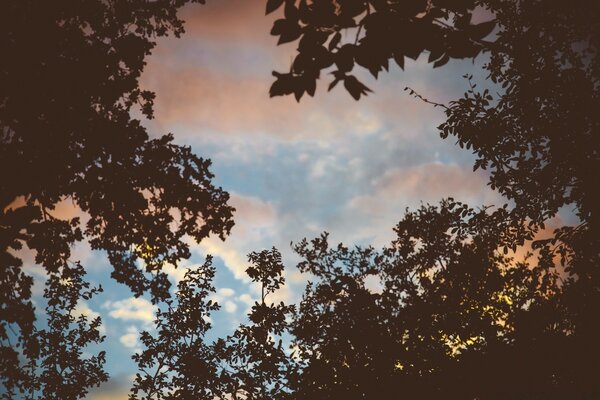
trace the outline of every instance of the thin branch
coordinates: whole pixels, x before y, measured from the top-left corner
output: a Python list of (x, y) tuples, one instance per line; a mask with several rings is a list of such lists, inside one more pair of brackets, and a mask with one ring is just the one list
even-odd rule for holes
[(405, 87), (404, 91), (409, 91), (410, 95), (414, 97), (419, 99), (424, 102), (432, 105), (435, 107), (441, 107), (445, 109), (445, 110), (449, 110), (449, 107), (444, 104), (431, 101), (424, 97), (418, 93), (413, 89), (409, 87)]

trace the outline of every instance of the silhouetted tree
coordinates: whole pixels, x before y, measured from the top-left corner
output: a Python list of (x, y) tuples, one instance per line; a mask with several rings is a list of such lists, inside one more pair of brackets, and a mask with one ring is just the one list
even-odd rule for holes
[[(85, 346), (103, 341), (99, 332), (100, 320), (77, 315), (76, 306), (98, 292), (83, 280), (83, 266), (70, 262), (71, 246), (87, 237), (93, 249), (105, 250), (114, 269), (112, 276), (130, 287), (136, 296), (149, 292), (155, 304), (164, 302), (156, 317), (157, 333), (142, 333), (143, 352), (133, 356), (140, 369), (133, 386), (131, 399), (220, 398), (276, 399), (396, 397), (482, 399), (599, 398), (596, 380), (600, 307), (599, 240), (595, 173), (598, 169), (599, 10), (593, 1), (559, 2), (499, 0), (267, 0), (267, 14), (283, 6), (285, 16), (275, 22), (272, 32), (283, 43), (298, 40), (298, 53), (288, 73), (276, 73), (270, 95), (313, 95), (321, 71), (332, 66), (331, 90), (340, 80), (356, 100), (371, 90), (350, 73), (357, 64), (376, 76), (393, 60), (403, 69), (405, 56), (416, 59), (425, 51), (436, 68), (453, 58), (473, 58), (483, 51), (490, 54), (484, 68), (499, 92), (479, 91), (473, 81), (464, 97), (443, 106), (410, 90), (413, 95), (445, 109), (447, 120), (439, 127), (442, 137), (456, 136), (459, 145), (476, 152), (475, 167), (490, 170), (490, 182), (516, 206), (476, 211), (452, 200), (407, 213), (396, 227), (397, 238), (379, 253), (371, 248), (330, 248), (326, 235), (294, 247), (301, 257), (300, 270), (312, 274), (299, 308), (266, 301), (283, 283), (281, 256), (276, 249), (251, 254), (248, 275), (262, 286), (261, 300), (251, 308), (249, 324), (243, 324), (229, 337), (206, 343), (210, 314), (220, 307), (209, 299), (214, 271), (210, 261), (186, 273), (173, 299), (162, 266), (190, 257), (184, 235), (199, 241), (212, 233), (224, 238), (234, 224), (227, 194), (212, 184), (207, 162), (166, 135), (152, 140), (132, 112), (152, 119), (153, 94), (140, 88), (138, 80), (156, 37), (184, 32), (176, 10), (193, 0), (79, 0), (68, 2), (7, 0), (0, 11), (0, 227), (0, 371), (4, 397), (78, 399), (107, 378), (102, 369), (105, 354), (83, 355)], [(536, 254), (519, 261), (506, 255), (529, 240), (564, 206), (573, 204), (581, 225), (557, 229), (551, 238), (534, 242)], [(21, 250), (31, 250), (46, 274), (47, 328), (36, 324), (31, 295), (33, 280), (24, 270)], [(56, 204), (70, 199), (88, 218), (84, 227), (78, 217), (66, 220), (53, 215)], [(491, 11), (492, 21), (472, 24), (477, 7)], [(379, 291), (366, 286), (365, 279), (380, 280)], [(284, 352), (286, 340), (295, 353)]]
[(252, 281), (261, 284), (261, 302), (255, 302), (248, 315), (249, 325), (241, 324), (235, 332), (224, 341), (217, 341), (216, 346), (225, 361), (228, 378), (228, 389), (224, 394), (225, 398), (256, 400), (285, 399), (290, 397), (289, 375), (293, 373), (293, 361), (284, 349), (282, 334), (287, 333), (289, 324), (288, 318), (292, 317), (295, 310), (295, 306), (285, 305), (282, 301), (278, 304), (267, 300), (268, 296), (282, 287), (285, 282), (283, 275), (284, 268), (279, 251), (274, 249), (249, 254), (248, 258), (252, 265), (245, 271)]
[[(67, 269), (72, 244), (87, 238), (92, 248), (106, 251), (114, 270), (111, 276), (130, 287), (136, 296), (149, 291), (154, 301), (168, 298), (169, 283), (161, 268), (166, 263), (175, 265), (190, 255), (184, 235), (199, 241), (212, 233), (224, 238), (231, 230), (233, 208), (227, 205), (228, 194), (212, 184), (208, 161), (194, 155), (189, 148), (174, 144), (170, 134), (151, 140), (138, 119), (132, 117), (137, 111), (143, 118), (151, 118), (154, 94), (139, 87), (139, 77), (157, 38), (171, 34), (178, 36), (183, 32), (182, 22), (177, 16), (178, 9), (185, 4), (204, 0), (113, 1), (97, 0), (57, 1), (7, 0), (0, 7), (0, 202), (1, 305), (0, 324), (2, 382), (10, 384), (12, 370), (5, 369), (19, 354), (8, 342), (7, 330), (13, 329), (21, 345), (34, 333), (34, 310), (30, 300), (32, 279), (23, 269), (21, 248), (33, 250), (36, 261), (51, 276)], [(86, 379), (86, 370), (73, 363), (70, 370), (81, 377), (54, 376), (62, 386), (69, 380), (83, 386), (68, 394), (57, 389), (51, 396), (74, 398), (85, 392), (85, 385), (98, 382), (93, 373)], [(69, 199), (88, 219), (84, 227), (78, 218), (64, 220), (53, 214), (56, 204)], [(62, 312), (69, 313), (63, 291), (52, 292)], [(49, 380), (43, 390), (50, 397), (51, 387)], [(145, 271), (136, 267), (138, 260), (144, 261)]]
[[(210, 290), (190, 290), (182, 280), (177, 296), (181, 309), (169, 306), (169, 311), (158, 315), (159, 338), (150, 340), (145, 332), (145, 351), (135, 357), (147, 377), (153, 382), (152, 396), (141, 398), (340, 399), (367, 399), (398, 396), (423, 399), (530, 399), (595, 398), (600, 392), (593, 378), (597, 349), (577, 334), (563, 290), (561, 273), (547, 250), (518, 259), (506, 255), (504, 249), (531, 232), (516, 229), (507, 207), (475, 210), (450, 198), (435, 206), (424, 206), (405, 215), (395, 228), (396, 238), (382, 250), (329, 245), (327, 233), (311, 241), (304, 240), (293, 247), (302, 260), (297, 267), (311, 278), (297, 310), (292, 306), (268, 304), (265, 297), (283, 284), (281, 259), (276, 249), (251, 254), (248, 275), (263, 286), (262, 302), (256, 302), (248, 316), (250, 325), (242, 324), (233, 334), (210, 345), (200, 344), (208, 326), (204, 320), (209, 314), (205, 301)], [(144, 371), (159, 362), (165, 373)], [(275, 338), (284, 338), (292, 353), (284, 351), (284, 342)], [(133, 392), (139, 390), (140, 375)], [(197, 307), (188, 307), (191, 298)]]
[[(473, 150), (478, 157), (474, 167), (490, 169), (490, 185), (517, 203), (518, 214), (538, 225), (554, 215), (561, 206), (574, 204), (582, 221), (592, 221), (592, 210), (600, 201), (595, 185), (594, 173), (599, 167), (598, 121), (600, 61), (598, 50), (600, 42), (600, 8), (592, 1), (561, 2), (498, 0), (421, 0), (409, 1), (387, 0), (268, 0), (267, 14), (284, 5), (284, 17), (275, 22), (271, 33), (280, 37), (280, 43), (298, 40), (298, 53), (288, 74), (275, 73), (276, 79), (271, 89), (271, 96), (294, 93), (298, 99), (305, 92), (314, 95), (315, 81), (323, 69), (332, 66), (334, 79), (329, 88), (342, 80), (350, 94), (357, 99), (367, 88), (348, 73), (357, 65), (367, 69), (376, 77), (381, 69), (387, 69), (389, 59), (395, 59), (401, 67), (405, 56), (417, 59), (424, 52), (436, 68), (452, 58), (473, 58), (483, 51), (490, 57), (483, 66), (489, 81), (497, 86), (497, 94), (487, 90), (477, 91), (473, 82), (463, 97), (446, 105), (431, 103), (444, 107), (448, 118), (439, 128), (442, 137), (456, 136), (458, 145)], [(484, 10), (493, 16), (489, 22), (471, 24), (474, 13)], [(341, 33), (351, 41), (343, 43)], [(490, 34), (490, 41), (482, 40)]]
[(141, 335), (141, 341), (144, 347), (142, 352), (133, 356), (140, 370), (135, 379), (130, 398), (134, 400), (169, 399), (213, 399), (225, 384), (217, 373), (220, 367), (220, 360), (205, 341), (205, 334), (211, 328), (210, 317), (211, 313), (219, 309), (219, 304), (207, 299), (214, 291), (212, 284), (215, 271), (210, 256), (203, 265), (191, 269), (185, 273), (184, 279), (179, 282), (175, 298), (166, 300), (164, 309), (158, 309), (155, 321), (156, 337), (145, 331)]
[(253, 305), (249, 315), (250, 325), (241, 324), (231, 336), (218, 339), (211, 344), (205, 343), (205, 336), (211, 326), (209, 319), (212, 312), (221, 307), (207, 297), (215, 291), (211, 282), (215, 272), (210, 257), (202, 267), (190, 269), (179, 284), (175, 303), (172, 299), (166, 301), (167, 309), (158, 312), (155, 322), (158, 333), (155, 337), (144, 331), (141, 337), (145, 350), (133, 356), (141, 372), (137, 374), (130, 398), (142, 400), (161, 399), (278, 399), (288, 398), (289, 392), (287, 375), (291, 372), (291, 359), (284, 350), (281, 337), (288, 328), (287, 318), (292, 315), (295, 307), (267, 302), (267, 296), (284, 285), (283, 270), (280, 253), (274, 249), (250, 254), (249, 259), (252, 264), (246, 271), (251, 279), (261, 284), (261, 300)]
[[(298, 267), (316, 278), (307, 288), (291, 330), (302, 364), (295, 388), (296, 398), (357, 399), (401, 396), (424, 399), (503, 399), (507, 398), (540, 399), (574, 397), (583, 399), (592, 398), (600, 393), (589, 373), (596, 355), (585, 355), (572, 331), (573, 326), (562, 299), (559, 273), (553, 262), (518, 260), (505, 256), (503, 248), (519, 237), (505, 208), (476, 211), (450, 199), (441, 203), (439, 207), (424, 206), (415, 212), (408, 212), (395, 229), (397, 238), (379, 253), (372, 248), (330, 247), (326, 234), (310, 242), (302, 241), (294, 249), (304, 258)], [(379, 282), (380, 287), (375, 289), (364, 286), (367, 278)]]
[(25, 325), (28, 331), (21, 331), (18, 336), (4, 330), (8, 325), (3, 326), (2, 339), (12, 345), (11, 351), (4, 350), (4, 359), (2, 365), (2, 381), (4, 390), (0, 397), (6, 399), (77, 399), (84, 398), (89, 388), (106, 381), (108, 377), (102, 368), (105, 361), (105, 352), (101, 351), (96, 355), (83, 354), (88, 345), (101, 342), (105, 339), (100, 333), (101, 318), (97, 316), (90, 321), (88, 316), (78, 312), (77, 307), (80, 302), (88, 299), (102, 291), (101, 287), (95, 288), (83, 279), (85, 273), (81, 264), (77, 263), (71, 266), (65, 265), (49, 274), (44, 294), (47, 304), (45, 311), (48, 326), (43, 330), (29, 324)]
[[(285, 17), (276, 21), (272, 31), (283, 43), (299, 39), (298, 54), (288, 74), (277, 73), (270, 95), (313, 95), (321, 70), (334, 65), (332, 88), (340, 80), (355, 99), (370, 90), (349, 73), (356, 63), (377, 76), (393, 57), (401, 67), (405, 56), (416, 58), (425, 51), (436, 68), (452, 58), (474, 57), (483, 50), (491, 54), (485, 68), (500, 92), (478, 91), (468, 75), (470, 87), (464, 97), (444, 106), (448, 119), (439, 129), (443, 137), (455, 134), (461, 147), (473, 148), (478, 157), (474, 168), (490, 169), (490, 184), (515, 203), (514, 207), (475, 210), (451, 199), (407, 213), (395, 229), (397, 238), (379, 253), (372, 248), (329, 247), (327, 235), (295, 245), (295, 250), (303, 259), (298, 268), (311, 276), (298, 311), (279, 333), (288, 335), (295, 356), (286, 358), (281, 350), (263, 342), (269, 330), (261, 327), (267, 315), (278, 315), (281, 322), (291, 309), (277, 311), (257, 303), (249, 316), (254, 327), (241, 326), (232, 337), (217, 341), (214, 350), (227, 367), (216, 375), (230, 388), (215, 397), (357, 399), (389, 397), (479, 399), (530, 399), (567, 398), (590, 399), (600, 396), (593, 372), (600, 355), (598, 338), (598, 240), (592, 210), (596, 203), (590, 179), (598, 164), (597, 118), (592, 111), (598, 100), (597, 9), (590, 3), (567, 5), (536, 1), (396, 1), (268, 0), (267, 14), (283, 5)], [(557, 229), (551, 238), (534, 242), (534, 252), (518, 260), (507, 255), (533, 239), (545, 222), (564, 205), (574, 205), (582, 225)], [(255, 265), (247, 271), (257, 281), (261, 271), (283, 268), (264, 253), (250, 255)], [(489, 8), (495, 20), (479, 24), (470, 23), (476, 7)], [(341, 32), (354, 28), (353, 43), (341, 43)], [(373, 279), (381, 284), (375, 289), (365, 283)], [(483, 40), (497, 27), (493, 41)], [(437, 105), (412, 91), (415, 96)]]
[[(275, 73), (271, 96), (294, 93), (298, 100), (304, 92), (314, 94), (315, 82), (323, 69), (333, 66), (333, 79), (330, 89), (341, 80), (355, 100), (370, 90), (349, 74), (356, 65), (366, 68), (375, 76), (393, 59), (403, 68), (404, 55), (415, 59), (424, 52), (436, 68), (452, 58), (470, 58), (484, 51), (488, 56), (483, 67), (489, 89), (478, 89), (471, 76), (466, 76), (469, 88), (463, 97), (444, 105), (427, 99), (408, 87), (412, 95), (445, 110), (447, 120), (438, 127), (442, 137), (455, 136), (459, 145), (473, 151), (477, 158), (473, 167), (489, 170), (489, 185), (514, 203), (508, 216), (515, 229), (529, 231), (505, 247), (514, 249), (535, 236), (562, 207), (569, 206), (580, 220), (579, 226), (558, 228), (551, 236), (534, 242), (533, 247), (539, 254), (539, 264), (559, 264), (564, 272), (557, 301), (570, 324), (567, 346), (562, 337), (546, 348), (554, 347), (556, 366), (561, 354), (571, 360), (572, 373), (583, 386), (592, 382), (589, 371), (600, 354), (597, 338), (600, 332), (597, 316), (600, 312), (600, 232), (597, 214), (600, 201), (596, 173), (600, 168), (600, 120), (596, 110), (600, 108), (600, 7), (593, 1), (564, 2), (497, 0), (398, 1), (394, 0), (341, 1), (325, 0), (267, 1), (267, 13), (284, 5), (284, 17), (274, 23), (272, 34), (280, 36), (280, 43), (298, 40), (298, 53), (288, 74)], [(488, 10), (493, 19), (480, 24), (471, 24), (472, 17), (477, 10)], [(537, 348), (524, 339), (519, 345), (524, 350)], [(534, 359), (543, 351), (538, 348), (529, 355)], [(352, 38), (347, 44), (342, 37)]]

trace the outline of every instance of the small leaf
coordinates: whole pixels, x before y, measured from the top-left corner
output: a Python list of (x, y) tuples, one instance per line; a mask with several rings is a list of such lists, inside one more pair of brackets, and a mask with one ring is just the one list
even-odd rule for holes
[(302, 32), (301, 27), (296, 23), (290, 23), (283, 28), (278, 41), (278, 45), (296, 40), (301, 36)]
[(445, 54), (433, 64), (433, 68), (437, 68), (442, 66), (449, 62), (449, 56), (446, 54)]
[(367, 87), (363, 84), (354, 76), (350, 75), (344, 79), (344, 85), (347, 90), (355, 100), (359, 100), (362, 95), (367, 95), (368, 92), (372, 92), (372, 90)]
[(331, 51), (332, 50), (340, 43), (341, 37), (341, 33), (339, 32), (337, 32), (332, 38), (330, 41), (328, 45), (328, 49)]
[(285, 5), (284, 12), (286, 19), (296, 22), (299, 20), (299, 11), (296, 7), (293, 1), (287, 1)]
[(328, 87), (328, 91), (331, 91), (337, 84), (340, 80), (341, 79), (337, 78), (335, 80), (330, 83)]
[(494, 29), (496, 25), (496, 22), (492, 20), (493, 21), (489, 21), (474, 25), (470, 25), (468, 28), (468, 32), (472, 38), (477, 40), (482, 39), (489, 35)]
[(403, 54), (398, 53), (394, 53), (394, 60), (401, 69), (404, 70), (404, 58)]
[(279, 8), (284, 2), (284, 0), (269, 0), (267, 1), (266, 10), (266, 15), (267, 15), (273, 12)]

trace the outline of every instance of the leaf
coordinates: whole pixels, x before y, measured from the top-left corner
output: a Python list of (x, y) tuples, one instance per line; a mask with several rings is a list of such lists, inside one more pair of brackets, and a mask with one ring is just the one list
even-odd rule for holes
[(294, 88), (294, 93), (295, 99), (299, 102), (305, 91), (305, 89), (301, 86), (299, 85)]
[(337, 65), (340, 72), (347, 72), (351, 71), (354, 65), (354, 55), (356, 46), (351, 44), (344, 44), (340, 49), (335, 55), (335, 64)]
[(307, 77), (305, 77), (305, 89), (306, 91), (311, 97), (314, 96), (316, 89), (316, 79)]
[(449, 56), (447, 54), (443, 54), (445, 55), (439, 59), (433, 64), (433, 68), (437, 68), (446, 64), (449, 60)]
[(404, 55), (400, 53), (396, 52), (393, 57), (394, 57), (394, 60), (399, 67), (403, 70), (404, 70)]
[(285, 43), (293, 41), (297, 39), (301, 36), (302, 32), (300, 26), (296, 23), (290, 23), (284, 27), (281, 33), (277, 44), (279, 45)]
[(439, 49), (434, 49), (436, 50), (430, 50), (430, 53), (428, 58), (428, 62), (431, 63), (441, 58), (444, 54), (443, 50)]
[(270, 34), (276, 36), (281, 34), (288, 20), (284, 19), (276, 19), (278, 20), (274, 21), (273, 26), (270, 32)]
[(477, 40), (482, 39), (489, 35), (494, 29), (496, 25), (495, 19), (491, 21), (489, 21), (474, 25), (470, 25), (467, 30), (471, 37)]
[(293, 86), (294, 85), (293, 78), (291, 74), (283, 74), (273, 71), (273, 75), (277, 78), (273, 83), (270, 88), (269, 93), (270, 97), (279, 96), (290, 94), (294, 91)]
[(287, 1), (284, 10), (284, 14), (286, 18), (287, 19), (291, 21), (297, 22), (299, 19), (299, 11), (296, 7), (293, 1)]
[(334, 49), (339, 43), (341, 39), (341, 33), (339, 32), (337, 32), (332, 38), (330, 41), (328, 45), (328, 48), (330, 51)]
[(266, 7), (266, 11), (265, 15), (267, 15), (273, 12), (279, 8), (284, 2), (284, 0), (268, 0), (267, 3)]
[(348, 75), (344, 80), (344, 85), (347, 90), (355, 100), (359, 100), (362, 95), (366, 95), (373, 91), (367, 87), (363, 84), (355, 77), (352, 75)]
[(335, 78), (334, 81), (331, 82), (328, 87), (328, 91), (331, 91), (337, 84), (341, 79), (339, 78)]

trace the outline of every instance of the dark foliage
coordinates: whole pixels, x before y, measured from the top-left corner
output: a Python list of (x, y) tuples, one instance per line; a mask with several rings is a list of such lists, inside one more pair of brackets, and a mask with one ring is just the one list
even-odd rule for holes
[[(596, 174), (600, 167), (600, 119), (597, 111), (600, 107), (600, 7), (593, 1), (564, 2), (497, 0), (400, 1), (391, 0), (371, 1), (288, 1), (268, 2), (267, 12), (284, 5), (284, 18), (277, 22), (272, 33), (280, 36), (280, 41), (298, 40), (298, 53), (289, 74), (278, 74), (271, 95), (295, 94), (298, 99), (306, 91), (311, 94), (321, 71), (334, 64), (332, 88), (340, 80), (350, 80), (346, 87), (357, 100), (367, 89), (347, 74), (357, 65), (367, 68), (375, 77), (393, 57), (403, 67), (402, 55), (418, 57), (424, 51), (436, 68), (451, 58), (474, 57), (480, 52), (486, 52), (489, 58), (483, 67), (488, 76), (487, 86), (495, 86), (498, 91), (480, 90), (470, 76), (466, 76), (469, 87), (464, 96), (446, 105), (429, 100), (408, 88), (415, 97), (445, 109), (447, 119), (439, 128), (442, 138), (455, 136), (458, 145), (474, 152), (477, 157), (473, 170), (481, 168), (489, 171), (489, 185), (514, 203), (509, 216), (516, 228), (529, 230), (529, 234), (516, 237), (511, 247), (520, 246), (536, 235), (562, 207), (569, 207), (582, 223), (576, 227), (561, 227), (550, 237), (534, 242), (534, 247), (542, 252), (546, 260), (560, 263), (568, 277), (562, 289), (573, 319), (590, 338), (599, 333), (594, 315), (600, 314), (600, 232), (597, 214), (600, 200)], [(471, 16), (478, 10), (486, 10), (493, 16), (491, 21), (476, 25), (470, 24)], [(292, 20), (300, 29), (295, 36), (282, 36), (283, 20), (288, 27)], [(355, 38), (354, 43), (341, 43), (341, 36)]]
[[(598, 170), (599, 9), (592, 1), (562, 2), (498, 0), (267, 0), (267, 13), (284, 8), (271, 33), (282, 43), (298, 41), (298, 53), (288, 73), (276, 73), (270, 96), (314, 94), (321, 71), (331, 67), (333, 89), (340, 81), (356, 101), (371, 90), (351, 74), (357, 64), (376, 77), (393, 60), (403, 69), (405, 57), (416, 59), (424, 52), (435, 68), (453, 59), (475, 57), (482, 52), (490, 53), (485, 69), (499, 93), (479, 89), (469, 76), (466, 95), (444, 106), (411, 91), (416, 97), (444, 108), (447, 118), (439, 132), (477, 154), (476, 166), (490, 171), (490, 185), (514, 202), (514, 207), (475, 210), (451, 199), (407, 213), (395, 228), (396, 239), (385, 249), (330, 247), (327, 235), (294, 246), (303, 260), (298, 268), (311, 277), (299, 307), (267, 301), (284, 283), (281, 256), (276, 249), (249, 254), (248, 276), (261, 287), (261, 298), (252, 307), (247, 320), (228, 337), (207, 342), (211, 314), (220, 308), (210, 298), (215, 270), (210, 261), (186, 273), (173, 298), (162, 265), (190, 257), (184, 235), (199, 241), (211, 234), (225, 238), (233, 224), (227, 193), (211, 184), (210, 162), (173, 143), (171, 134), (151, 140), (133, 111), (152, 119), (153, 94), (139, 88), (138, 80), (156, 37), (184, 32), (176, 10), (193, 0), (92, 0), (60, 1), (10, 0), (2, 3), (0, 17), (0, 228), (0, 377), (4, 398), (78, 399), (106, 379), (103, 351), (91, 356), (82, 353), (88, 345), (102, 342), (99, 319), (78, 315), (77, 306), (100, 291), (83, 280), (84, 267), (70, 260), (72, 245), (85, 239), (108, 254), (115, 279), (128, 285), (137, 296), (148, 292), (157, 306), (156, 333), (142, 333), (143, 351), (133, 357), (139, 368), (130, 399), (369, 399), (383, 397), (481, 399), (590, 399), (600, 397), (597, 375), (600, 299), (598, 204), (595, 175)], [(558, 229), (549, 237), (533, 242), (533, 253), (520, 260), (508, 255), (531, 241), (562, 206), (572, 206), (582, 224)], [(33, 252), (36, 266), (46, 274), (46, 326), (39, 325), (31, 299), (33, 278), (23, 269), (24, 252)], [(70, 199), (87, 221), (53, 216), (57, 203)], [(475, 25), (471, 20), (478, 7), (490, 10), (495, 19)], [(136, 267), (143, 260), (145, 272)]]
[[(144, 389), (148, 399), (194, 398), (245, 399), (370, 399), (402, 396), (423, 399), (593, 399), (600, 394), (594, 378), (594, 364), (600, 355), (600, 347), (571, 314), (570, 297), (564, 289), (572, 283), (552, 259), (549, 246), (520, 260), (507, 255), (504, 247), (512, 247), (515, 239), (528, 234), (527, 229), (516, 230), (507, 208), (475, 210), (448, 198), (437, 207), (427, 205), (405, 215), (395, 228), (396, 239), (380, 251), (370, 248), (330, 246), (327, 233), (311, 241), (303, 240), (293, 247), (302, 260), (297, 267), (311, 278), (298, 308), (266, 302), (268, 295), (283, 285), (281, 257), (275, 249), (251, 254), (248, 275), (262, 286), (261, 301), (254, 304), (245, 323), (230, 336), (207, 345), (202, 341), (208, 325), (204, 319), (217, 307), (205, 298), (212, 289), (206, 281), (190, 292), (191, 277), (200, 272), (208, 281), (213, 271), (193, 271), (179, 284), (178, 305), (157, 316), (158, 339), (144, 333), (145, 351), (135, 357), (147, 378), (138, 377), (132, 398), (137, 398), (141, 382), (153, 382)], [(165, 372), (159, 373), (145, 370), (157, 364)], [(283, 339), (291, 351), (284, 351)]]
[[(471, 23), (475, 7), (487, 2), (471, 0), (412, 0), (408, 1), (390, 0), (281, 0), (267, 2), (267, 14), (283, 6), (284, 16), (274, 22), (271, 34), (279, 37), (278, 45), (298, 40), (298, 52), (288, 73), (274, 73), (276, 80), (271, 87), (270, 96), (294, 94), (298, 101), (305, 93), (313, 96), (321, 71), (332, 66), (334, 79), (329, 86), (330, 91), (340, 80), (356, 100), (371, 91), (351, 74), (356, 65), (364, 68), (377, 78), (380, 71), (389, 69), (390, 59), (403, 69), (405, 56), (415, 60), (423, 53), (428, 53), (428, 60), (435, 68), (446, 64), (450, 59), (473, 58), (490, 44), (484, 40), (494, 29), (496, 22)], [(354, 39), (345, 42), (341, 37)]]
[[(18, 352), (8, 341), (7, 329), (14, 329), (20, 344), (34, 333), (34, 310), (30, 299), (33, 280), (23, 269), (22, 253), (32, 250), (36, 261), (50, 277), (68, 269), (71, 245), (86, 238), (94, 249), (105, 250), (114, 269), (113, 278), (129, 286), (136, 296), (149, 291), (154, 301), (167, 298), (169, 283), (161, 269), (164, 263), (176, 264), (190, 255), (184, 236), (200, 240), (212, 233), (224, 238), (232, 228), (232, 208), (227, 204), (228, 194), (211, 183), (210, 162), (194, 155), (189, 148), (174, 144), (171, 134), (150, 140), (140, 121), (130, 115), (139, 111), (144, 118), (151, 118), (154, 94), (138, 87), (139, 77), (157, 38), (170, 34), (179, 36), (184, 30), (176, 11), (185, 4), (204, 0), (113, 1), (95, 0), (59, 1), (7, 0), (0, 7), (0, 200), (1, 307), (0, 322), (2, 381), (10, 385), (12, 366), (18, 370)], [(75, 384), (79, 387), (73, 392), (54, 391), (52, 396), (63, 399), (76, 398), (90, 384), (99, 381), (74, 363), (70, 368), (80, 377), (55, 376), (57, 385)], [(56, 203), (70, 200), (88, 220), (83, 226), (78, 218), (64, 220), (53, 215)], [(64, 303), (66, 292), (54, 291), (56, 312), (69, 313), (71, 303)], [(136, 268), (137, 260), (145, 261), (146, 271)], [(42, 389), (49, 397), (51, 389)]]
[(295, 307), (267, 302), (267, 297), (284, 284), (280, 252), (273, 250), (249, 254), (249, 260), (254, 264), (246, 270), (253, 281), (260, 283), (262, 293), (260, 302), (255, 302), (248, 316), (250, 324), (239, 326), (232, 335), (217, 340), (210, 344), (206, 343), (205, 336), (211, 325), (208, 320), (212, 312), (220, 308), (218, 304), (206, 298), (215, 291), (211, 284), (215, 272), (210, 259), (201, 267), (189, 270), (178, 286), (177, 301), (167, 300), (167, 310), (158, 312), (155, 322), (158, 333), (155, 338), (147, 332), (141, 333), (145, 351), (133, 357), (142, 373), (137, 375), (130, 398), (134, 400), (169, 399), (280, 399), (289, 397), (288, 376), (291, 370), (291, 361), (284, 350), (281, 335), (288, 330), (287, 317), (292, 315)]
[(211, 326), (209, 319), (212, 312), (219, 309), (219, 305), (206, 298), (215, 291), (212, 282), (215, 271), (210, 258), (203, 265), (187, 271), (184, 278), (178, 285), (178, 289), (175, 299), (166, 300), (165, 307), (157, 312), (155, 323), (157, 333), (156, 338), (147, 332), (142, 332), (141, 341), (145, 348), (143, 352), (133, 356), (140, 370), (136, 377), (130, 398), (134, 400), (167, 399), (212, 399), (215, 393), (219, 393), (224, 385), (218, 373), (220, 361), (211, 347), (204, 342), (204, 336)]
[[(292, 329), (295, 344), (300, 349), (301, 371), (296, 388), (297, 398), (357, 399), (402, 396), (424, 399), (555, 399), (569, 398), (590, 399), (600, 394), (590, 372), (599, 354), (599, 346), (586, 336), (589, 331), (574, 326), (562, 293), (559, 269), (544, 257), (532, 257), (519, 261), (505, 255), (503, 248), (521, 234), (514, 229), (506, 208), (476, 211), (450, 199), (435, 207), (428, 206), (407, 214), (395, 228), (397, 238), (381, 252), (368, 248), (329, 247), (327, 234), (310, 242), (304, 241), (294, 248), (305, 260), (299, 266), (301, 270), (311, 273), (316, 279), (307, 288)], [(374, 277), (380, 285), (379, 290), (367, 289), (365, 281)]]
[[(80, 313), (76, 308), (81, 300), (87, 300), (102, 291), (101, 287), (93, 288), (83, 278), (85, 274), (83, 267), (77, 263), (71, 266), (66, 264), (49, 274), (44, 293), (47, 304), (45, 311), (48, 326), (44, 329), (38, 329), (29, 322), (33, 319), (31, 315), (24, 316), (29, 320), (22, 327), (21, 335), (13, 335), (11, 325), (3, 324), (0, 338), (11, 345), (10, 351), (3, 347), (2, 377), (3, 391), (0, 397), (4, 399), (77, 399), (84, 398), (89, 388), (106, 381), (108, 377), (102, 368), (105, 361), (105, 352), (101, 351), (95, 355), (87, 355), (83, 353), (88, 345), (102, 342), (105, 337), (100, 335), (99, 329), (101, 321), (99, 316), (90, 321), (88, 316)], [(6, 327), (12, 331), (6, 333)]]

